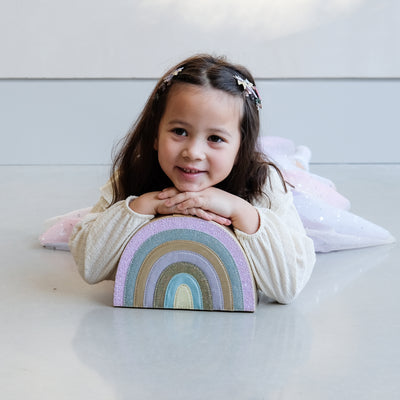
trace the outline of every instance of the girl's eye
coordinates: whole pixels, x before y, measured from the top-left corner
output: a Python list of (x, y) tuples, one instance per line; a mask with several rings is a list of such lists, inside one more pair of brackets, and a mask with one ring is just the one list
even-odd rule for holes
[(211, 135), (209, 138), (209, 141), (216, 143), (222, 143), (224, 140), (219, 136), (215, 135)]
[(186, 130), (182, 128), (175, 128), (172, 130), (176, 135), (181, 136), (186, 136), (187, 134)]

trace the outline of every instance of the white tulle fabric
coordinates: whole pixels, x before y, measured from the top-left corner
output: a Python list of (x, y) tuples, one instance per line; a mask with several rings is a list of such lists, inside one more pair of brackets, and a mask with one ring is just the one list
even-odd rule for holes
[(387, 230), (350, 212), (350, 201), (340, 194), (332, 181), (309, 172), (309, 163), (311, 156), (311, 150), (305, 146), (297, 146), (290, 140), (279, 137), (263, 137), (260, 141), (262, 150), (280, 169), (286, 181), (293, 185), (292, 191), (295, 206), (306, 230), (308, 236), (313, 240), (316, 252), (328, 252), (340, 250), (366, 247), (392, 243), (396, 240)]
[[(388, 244), (395, 241), (394, 237), (385, 229), (350, 212), (350, 201), (338, 192), (333, 182), (325, 178), (309, 172), (309, 164), (311, 156), (311, 150), (305, 146), (297, 146), (290, 140), (284, 138), (267, 136), (260, 139), (261, 150), (280, 168), (286, 181), (293, 185), (292, 191), (295, 206), (306, 230), (308, 236), (313, 240), (316, 252), (328, 252), (340, 250)], [(70, 212), (70, 213), (52, 218), (45, 223), (45, 230), (39, 239), (42, 246), (60, 250), (68, 250), (68, 240), (76, 223), (82, 219), (91, 209), (90, 207)]]

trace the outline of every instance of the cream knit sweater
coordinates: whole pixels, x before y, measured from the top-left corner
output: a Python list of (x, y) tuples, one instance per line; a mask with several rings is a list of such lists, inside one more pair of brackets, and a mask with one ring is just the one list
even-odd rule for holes
[[(286, 193), (276, 172), (271, 170), (271, 182), (266, 185), (264, 190), (269, 194), (254, 204), (260, 216), (260, 226), (257, 232), (253, 234), (247, 234), (236, 229), (234, 231), (248, 258), (257, 286), (264, 294), (280, 303), (286, 304), (291, 302), (301, 291), (309, 279), (315, 263), (315, 254), (312, 240), (306, 236), (302, 223), (294, 206), (291, 192)], [(119, 259), (126, 245), (135, 232), (155, 216), (139, 214), (129, 208), (129, 204), (136, 196), (131, 196), (108, 207), (112, 201), (112, 191), (111, 184), (107, 183), (101, 190), (101, 197), (90, 213), (79, 223), (75, 227), (70, 239), (69, 245), (81, 275), (89, 283), (96, 283), (103, 280), (114, 278)]]

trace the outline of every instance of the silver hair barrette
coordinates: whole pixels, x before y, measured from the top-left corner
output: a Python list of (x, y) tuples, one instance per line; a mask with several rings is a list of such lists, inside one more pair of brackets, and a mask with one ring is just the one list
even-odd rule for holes
[(260, 110), (262, 107), (261, 99), (257, 90), (255, 86), (247, 79), (243, 78), (238, 75), (234, 75), (235, 80), (236, 79), (237, 83), (239, 86), (243, 86), (243, 90), (245, 93), (246, 97), (250, 97), (250, 99), (254, 101), (258, 110)]
[(171, 83), (172, 79), (180, 73), (184, 68), (185, 67), (181, 67), (177, 68), (165, 77), (162, 81), (157, 91), (155, 99), (158, 100), (163, 92), (165, 92), (167, 88)]
[(181, 72), (184, 68), (185, 67), (179, 67), (172, 72), (163, 79), (163, 83), (167, 86), (170, 84), (171, 80)]

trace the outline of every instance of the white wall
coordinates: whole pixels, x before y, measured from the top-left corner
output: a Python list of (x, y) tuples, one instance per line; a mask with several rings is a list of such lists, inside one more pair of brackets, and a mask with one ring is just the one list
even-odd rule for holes
[(247, 65), (258, 78), (307, 77), (400, 77), (400, 2), (396, 0), (218, 0), (32, 0), (1, 0), (0, 5), (0, 44), (1, 52), (0, 77), (73, 78), (133, 78), (159, 77), (169, 65), (194, 52), (204, 51), (227, 54), (231, 59)]
[[(111, 148), (127, 131), (138, 115), (156, 81), (149, 80), (7, 80), (0, 82), (0, 109), (3, 113), (0, 123), (0, 129), (2, 140), (0, 148), (0, 164), (102, 164), (111, 162)], [(297, 143), (309, 145), (313, 152), (312, 162), (400, 162), (399, 148), (400, 118), (399, 108), (400, 100), (400, 80), (259, 80), (258, 84), (263, 100), (261, 118), (263, 134), (288, 137)]]
[(398, 107), (400, 97), (400, 2), (396, 0), (257, 0), (246, 2), (236, 0), (202, 1), (162, 0), (1, 0), (0, 6), (0, 131), (2, 142), (0, 149), (0, 164), (86, 164), (110, 162), (111, 147), (129, 128), (158, 78), (170, 65), (191, 54), (205, 51), (217, 54), (226, 54), (231, 60), (248, 66), (255, 75), (264, 100), (262, 123), (264, 134), (285, 136), (312, 148), (314, 162), (399, 162), (400, 126)]

